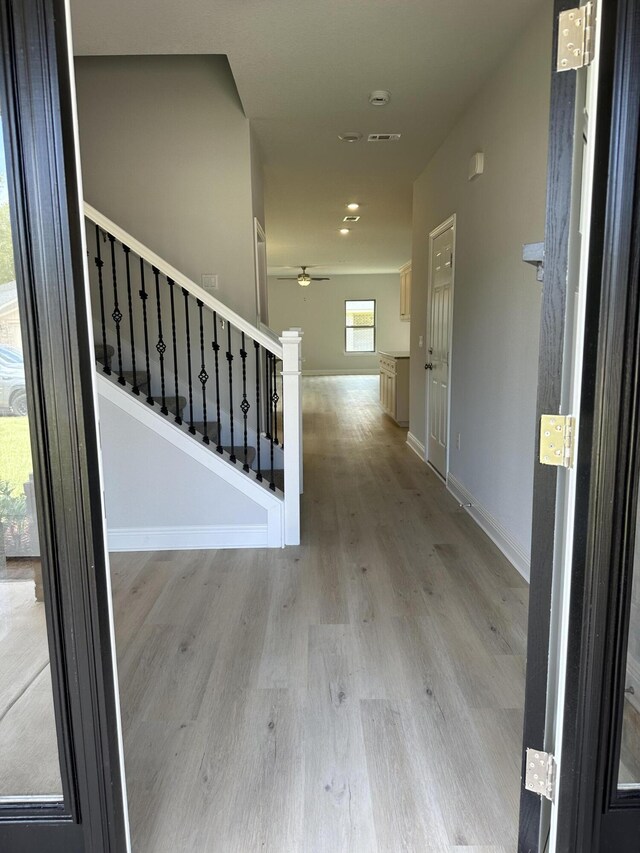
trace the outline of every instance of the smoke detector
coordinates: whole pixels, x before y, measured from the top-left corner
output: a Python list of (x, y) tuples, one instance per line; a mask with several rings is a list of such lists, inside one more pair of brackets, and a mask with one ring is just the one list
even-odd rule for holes
[(362, 134), (358, 132), (347, 132), (340, 134), (338, 138), (342, 141), (348, 143), (356, 143), (362, 139)]
[(369, 103), (375, 106), (383, 106), (387, 104), (390, 100), (390, 93), (385, 90), (376, 90), (371, 92), (369, 96)]

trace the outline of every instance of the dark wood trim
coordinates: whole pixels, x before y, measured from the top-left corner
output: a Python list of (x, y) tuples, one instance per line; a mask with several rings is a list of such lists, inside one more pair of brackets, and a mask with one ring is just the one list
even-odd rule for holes
[(617, 771), (623, 671), (626, 659), (626, 621), (638, 479), (638, 369), (640, 364), (638, 312), (638, 265), (640, 208), (638, 131), (640, 115), (640, 3), (636, 0), (610, 0), (604, 20), (602, 56), (598, 151), (592, 221), (580, 430), (569, 635), (566, 718), (558, 809), (558, 849), (590, 853), (635, 851), (640, 830), (640, 800), (617, 795)]
[[(543, 292), (540, 330), (538, 388), (536, 423), (540, 422), (541, 414), (560, 412), (562, 387), (571, 210), (575, 121), (576, 77), (574, 72), (553, 73), (551, 86)], [(534, 472), (531, 568), (523, 747), (545, 749), (546, 704), (550, 631), (550, 606), (552, 586), (556, 512), (557, 469), (535, 463)], [(521, 787), (518, 853), (537, 853), (540, 841), (541, 797)], [(559, 12), (576, 5), (572, 0), (555, 0), (552, 57), (555, 66)], [(535, 458), (539, 455), (539, 435), (536, 439)], [(524, 748), (522, 776), (524, 780)]]
[(104, 541), (97, 433), (93, 386), (93, 359), (90, 351), (82, 231), (65, 8), (64, 0), (0, 0), (1, 59), (0, 81), (19, 301), (22, 325), (45, 592), (65, 803), (0, 807), (0, 849), (16, 851), (124, 851), (125, 826), (116, 715), (117, 700), (110, 637), (108, 581)]

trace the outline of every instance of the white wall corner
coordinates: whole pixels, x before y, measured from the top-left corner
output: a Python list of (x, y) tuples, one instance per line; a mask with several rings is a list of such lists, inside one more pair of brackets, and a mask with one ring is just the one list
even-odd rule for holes
[(453, 475), (449, 473), (447, 480), (447, 489), (460, 504), (472, 504), (464, 508), (468, 513), (499, 549), (525, 580), (529, 581), (530, 575), (530, 555), (523, 550), (520, 544), (516, 542), (506, 529), (501, 525)]
[(407, 434), (407, 438), (406, 443), (423, 462), (426, 462), (426, 450), (425, 445), (421, 442), (409, 431)]

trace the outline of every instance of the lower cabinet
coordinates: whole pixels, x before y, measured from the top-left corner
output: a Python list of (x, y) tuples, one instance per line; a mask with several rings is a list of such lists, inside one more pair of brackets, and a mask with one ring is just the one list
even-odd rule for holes
[(399, 354), (380, 353), (379, 365), (380, 373), (380, 403), (384, 411), (400, 426), (409, 426), (409, 355)]

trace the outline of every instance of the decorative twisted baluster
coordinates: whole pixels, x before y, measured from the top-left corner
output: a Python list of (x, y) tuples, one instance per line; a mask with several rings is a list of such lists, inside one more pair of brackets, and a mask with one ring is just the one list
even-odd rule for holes
[(203, 423), (204, 434), (203, 441), (208, 445), (210, 441), (208, 434), (207, 409), (206, 384), (209, 376), (206, 370), (205, 363), (204, 335), (203, 312), (203, 304), (200, 300), (196, 300), (199, 312), (200, 349), (201, 363), (201, 368), (198, 377), (202, 386)]
[(231, 325), (227, 320), (228, 340), (228, 348), (226, 354), (228, 363), (229, 379), (229, 408), (230, 430), (230, 458), (233, 463), (236, 463), (235, 449), (234, 432), (233, 397), (233, 356), (231, 344)]
[(130, 260), (130, 248), (123, 244), (122, 246), (125, 257), (126, 271), (127, 293), (131, 351), (132, 371), (133, 375), (132, 390), (134, 394), (139, 395), (140, 391), (138, 386), (137, 375), (135, 347), (133, 311), (131, 283)]
[(182, 287), (184, 301), (185, 323), (185, 328), (187, 351), (188, 385), (189, 416), (189, 432), (195, 435), (196, 432), (194, 424), (193, 401), (192, 371), (191, 356), (190, 326), (189, 309), (189, 291)]
[(217, 444), (216, 448), (217, 452), (222, 453), (223, 449), (221, 443), (220, 389), (219, 366), (219, 356), (220, 346), (218, 342), (218, 322), (217, 313), (213, 312), (213, 319), (214, 339), (212, 343), (212, 348), (214, 352), (215, 378), (216, 400), (217, 430)]
[(164, 360), (164, 355), (166, 351), (166, 344), (163, 337), (162, 317), (159, 281), (159, 270), (155, 267), (151, 267), (155, 278), (155, 285), (157, 312), (158, 340), (156, 345), (156, 349), (159, 355), (160, 376), (161, 388), (161, 413), (167, 416), (168, 410), (166, 403), (165, 373)]
[(109, 234), (112, 273), (112, 277), (114, 296), (114, 308), (111, 316), (115, 324), (118, 366), (118, 382), (124, 386), (125, 380), (123, 374), (123, 369), (122, 352), (120, 324), (123, 316), (119, 308), (117, 276), (117, 270), (115, 254), (115, 237)]
[(103, 372), (109, 376), (111, 374), (109, 354), (107, 348), (106, 325), (106, 320), (104, 300), (104, 287), (102, 270), (105, 262), (101, 259), (100, 240), (100, 230), (97, 224), (95, 227), (96, 239), (96, 252), (95, 263), (98, 273), (99, 295), (101, 318), (102, 346), (103, 346)]
[(176, 402), (175, 422), (182, 425), (182, 419), (178, 405), (179, 389), (178, 364), (177, 361), (177, 348), (176, 325), (175, 315), (174, 292), (175, 283), (171, 278), (167, 277), (167, 281), (170, 290), (171, 325), (172, 329), (173, 364), (174, 370), (174, 390)]
[(254, 340), (256, 377), (256, 428), (257, 442), (256, 452), (257, 456), (256, 467), (256, 478), (259, 482), (263, 480), (261, 469), (261, 411), (260, 382), (261, 377), (260, 364), (260, 344)]
[(243, 469), (249, 472), (248, 455), (248, 413), (250, 409), (250, 404), (247, 398), (247, 388), (246, 381), (247, 377), (246, 366), (247, 353), (245, 347), (245, 333), (241, 332), (241, 348), (240, 353), (242, 364), (242, 392), (243, 398), (240, 406), (243, 416), (243, 442), (244, 462)]
[(148, 404), (153, 405), (154, 401), (151, 392), (150, 352), (148, 327), (147, 304), (148, 294), (145, 287), (144, 260), (140, 257), (140, 272), (141, 288), (139, 295), (142, 302), (143, 312), (144, 343), (145, 347), (146, 378), (147, 390), (147, 395), (146, 400)]

